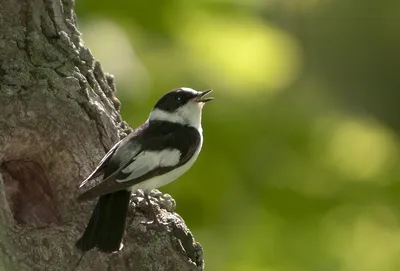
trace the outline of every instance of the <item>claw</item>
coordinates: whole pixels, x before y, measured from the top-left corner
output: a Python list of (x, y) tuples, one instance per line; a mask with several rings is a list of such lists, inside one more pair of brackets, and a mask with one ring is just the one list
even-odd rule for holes
[(140, 223), (143, 224), (149, 227), (150, 228), (157, 228), (161, 226), (168, 226), (172, 223), (170, 222), (166, 222), (160, 221), (156, 219), (157, 220), (148, 221), (144, 221)]

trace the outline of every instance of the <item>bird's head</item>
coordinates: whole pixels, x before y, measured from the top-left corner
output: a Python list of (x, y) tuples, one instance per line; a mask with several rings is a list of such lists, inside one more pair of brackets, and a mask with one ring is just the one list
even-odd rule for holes
[(168, 121), (191, 126), (197, 128), (201, 126), (201, 117), (202, 109), (205, 103), (214, 99), (211, 97), (204, 97), (213, 90), (208, 90), (201, 92), (196, 91), (190, 88), (181, 88), (175, 89), (167, 93), (162, 97), (158, 100), (150, 114), (149, 121), (155, 120)]

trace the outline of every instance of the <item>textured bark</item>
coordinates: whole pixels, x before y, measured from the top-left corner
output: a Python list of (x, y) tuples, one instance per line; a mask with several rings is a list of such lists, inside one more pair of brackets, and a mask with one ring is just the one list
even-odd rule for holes
[[(108, 149), (131, 130), (119, 116), (119, 102), (114, 95), (115, 87), (112, 75), (104, 74), (100, 65), (82, 44), (76, 25), (73, 0), (0, 0), (0, 202), (0, 270), (71, 270), (81, 254), (74, 247), (74, 243), (82, 232), (89, 218), (94, 202), (77, 203), (75, 199), (78, 185), (96, 165)], [(202, 250), (178, 215), (173, 212), (174, 200), (157, 192), (153, 196), (162, 220), (171, 222), (170, 226), (161, 226), (151, 229), (139, 222), (149, 220), (148, 207), (142, 197), (138, 195), (132, 199), (123, 251), (108, 255), (94, 250), (86, 254), (77, 270), (203, 270)]]

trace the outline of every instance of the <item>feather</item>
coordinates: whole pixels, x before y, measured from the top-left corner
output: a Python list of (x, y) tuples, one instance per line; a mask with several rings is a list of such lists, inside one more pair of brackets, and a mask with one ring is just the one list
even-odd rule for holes
[(97, 246), (101, 252), (112, 252), (117, 251), (120, 249), (122, 238), (125, 228), (127, 212), (130, 200), (131, 192), (126, 190), (122, 190), (114, 193), (104, 195), (100, 197), (98, 201), (83, 235), (76, 243), (77, 248), (84, 252), (89, 250)]

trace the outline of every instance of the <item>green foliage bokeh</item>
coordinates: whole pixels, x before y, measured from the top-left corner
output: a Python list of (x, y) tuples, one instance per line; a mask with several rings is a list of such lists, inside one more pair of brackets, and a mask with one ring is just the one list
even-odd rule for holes
[(85, 43), (107, 71), (115, 76), (124, 119), (134, 128), (144, 121), (157, 98), (170, 89), (183, 86), (201, 90), (212, 88), (215, 100), (204, 107), (203, 122), (205, 142), (201, 155), (193, 168), (177, 181), (160, 189), (170, 194), (177, 200), (177, 211), (184, 219), (205, 251), (206, 270), (229, 271), (395, 271), (400, 270), (400, 232), (399, 137), (400, 125), (398, 108), (400, 79), (397, 68), (400, 63), (400, 38), (398, 34), (400, 4), (394, 1), (296, 0), (291, 1), (199, 0), (104, 1), (86, 0), (77, 2), (78, 23)]

